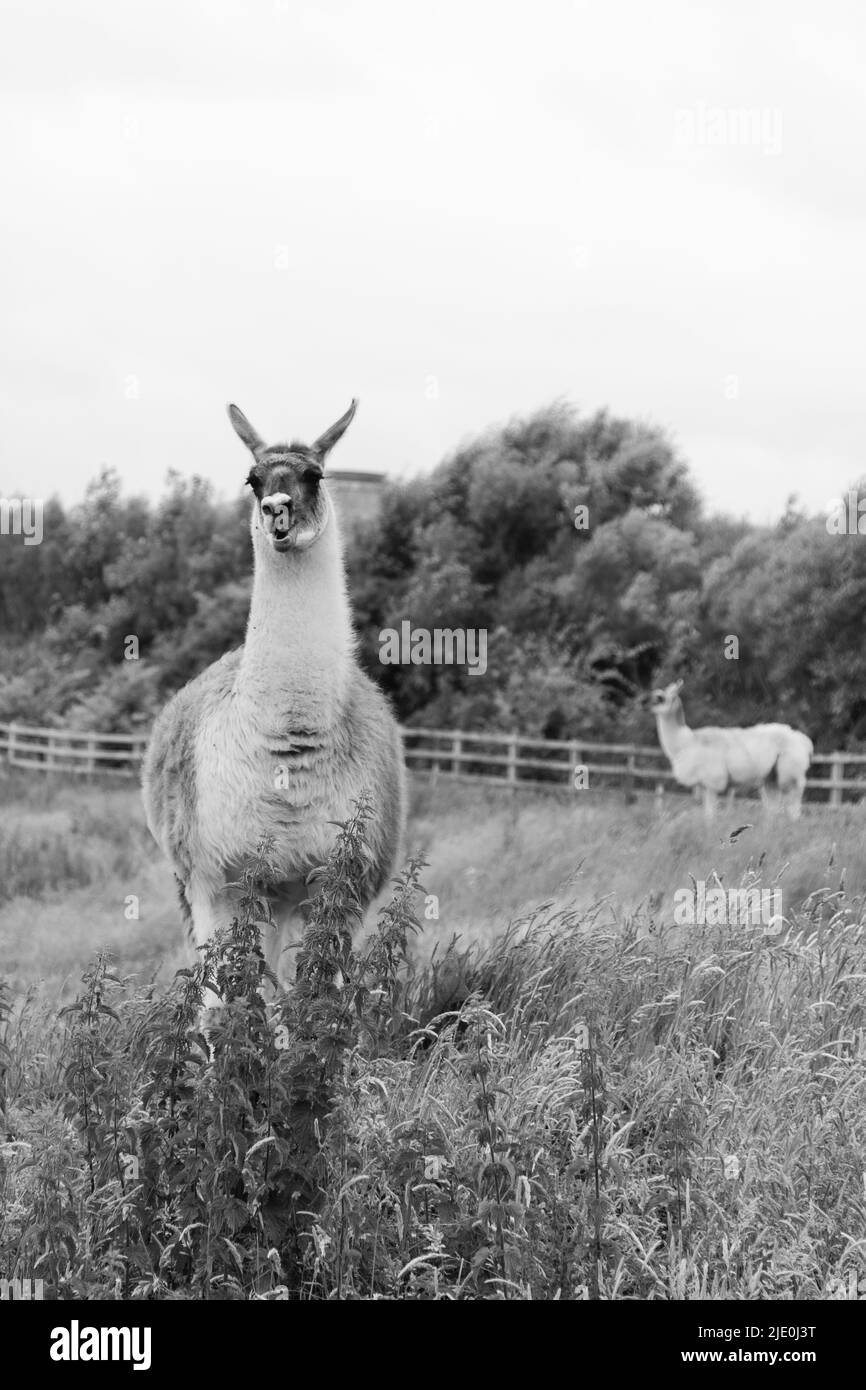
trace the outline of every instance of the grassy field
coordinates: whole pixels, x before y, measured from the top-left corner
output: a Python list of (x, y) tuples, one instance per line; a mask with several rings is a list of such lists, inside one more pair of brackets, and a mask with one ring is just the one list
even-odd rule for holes
[[(708, 827), (687, 799), (625, 806), (619, 798), (514, 796), (462, 785), (414, 786), (407, 847), (429, 860), (416, 895), (407, 883), (358, 956), (346, 955), (338, 927), (350, 917), (350, 865), (330, 867), (343, 916), (319, 922), (320, 984), (268, 1012), (248, 984), (256, 962), (255, 932), (240, 935), (221, 959), (228, 996), (226, 1034), (211, 1060), (185, 1040), (195, 1019), (194, 978), (171, 979), (188, 962), (171, 874), (149, 839), (136, 790), (16, 777), (0, 781), (0, 975), (6, 982), (0, 1093), (8, 1141), (0, 1150), (0, 1265), (89, 1297), (722, 1298), (837, 1298), (866, 1274), (866, 1045), (866, 879), (862, 810), (806, 810), (797, 825), (764, 816), (754, 803), (737, 803)], [(746, 881), (781, 887), (785, 927), (777, 936), (737, 924), (674, 927), (673, 893), (714, 875), (728, 888)], [(82, 988), (81, 974), (99, 950), (105, 958)]]
[[(690, 887), (690, 875), (709, 881), (714, 871), (731, 887), (751, 870), (759, 870), (764, 885), (780, 883), (786, 904), (799, 905), (809, 894), (843, 883), (853, 905), (860, 905), (866, 892), (865, 814), (854, 805), (834, 812), (808, 807), (799, 823), (764, 817), (756, 802), (739, 802), (708, 828), (690, 800), (671, 796), (660, 815), (652, 798), (627, 807), (618, 796), (565, 798), (524, 793), (509, 799), (492, 788), (415, 783), (405, 849), (428, 859), (423, 886), (438, 898), (439, 920), (428, 919), (414, 952), (423, 959), (444, 948), (455, 933), (467, 944), (490, 942), (513, 920), (546, 903), (578, 910), (581, 916), (610, 927), (634, 917), (645, 923), (669, 916), (674, 891)], [(111, 950), (120, 973), (167, 979), (178, 966), (188, 963), (173, 875), (148, 834), (137, 788), (106, 781), (96, 786), (21, 775), (0, 780), (0, 959), (4, 976), (17, 993), (40, 981), (59, 996), (76, 987), (83, 967), (97, 949)], [(751, 823), (732, 843), (731, 833)]]

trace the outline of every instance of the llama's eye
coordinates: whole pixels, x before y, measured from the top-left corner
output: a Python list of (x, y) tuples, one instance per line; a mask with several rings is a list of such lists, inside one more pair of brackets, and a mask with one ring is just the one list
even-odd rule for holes
[(320, 481), (322, 477), (321, 469), (313, 468), (309, 468), (304, 471), (303, 475), (303, 481), (311, 485), (317, 485)]

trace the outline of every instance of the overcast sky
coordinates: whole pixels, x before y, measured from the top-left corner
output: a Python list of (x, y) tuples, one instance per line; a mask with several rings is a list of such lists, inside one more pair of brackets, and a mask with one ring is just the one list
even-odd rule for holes
[(565, 395), (587, 413), (601, 406), (668, 427), (711, 504), (762, 521), (779, 515), (791, 491), (815, 509), (865, 471), (864, 452), (866, 21), (855, 3), (568, 3), (564, 0), (439, 0), (426, 6), (390, 0), (302, 5), (294, 0), (182, 0), (132, 5), (110, 0), (4, 0), (0, 68), (3, 165), (0, 324), (0, 491), (76, 500), (101, 464), (115, 465), (130, 489), (158, 493), (167, 467), (206, 474), (224, 495), (242, 484), (246, 459), (224, 413), (234, 399), (268, 440), (315, 437), (358, 395), (360, 411), (333, 464), (406, 474), (429, 468), (466, 436)]

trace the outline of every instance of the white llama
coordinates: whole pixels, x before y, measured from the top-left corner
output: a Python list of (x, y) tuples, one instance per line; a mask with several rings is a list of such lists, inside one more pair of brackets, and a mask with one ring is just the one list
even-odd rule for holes
[(326, 860), (336, 834), (334, 823), (350, 817), (353, 801), (366, 788), (375, 798), (369, 831), (370, 865), (362, 896), (365, 907), (386, 883), (399, 852), (404, 822), (404, 764), (399, 730), (384, 695), (358, 667), (336, 517), (323, 475), (326, 458), (355, 415), (355, 400), (345, 415), (312, 445), (265, 445), (238, 408), (229, 406), (231, 423), (254, 457), (247, 480), (254, 494), (251, 521), (254, 561), (254, 582), (245, 644), (216, 661), (175, 695), (158, 717), (144, 762), (143, 791), (148, 827), (174, 868), (194, 942), (200, 947), (235, 914), (236, 894), (229, 888), (265, 836), (272, 837), (274, 876), (267, 889), (276, 927), (262, 943), (269, 965), (284, 983), (294, 970), (282, 951), (303, 925), (298, 906), (308, 895), (307, 874)]
[(687, 727), (679, 692), (684, 684), (681, 680), (653, 692), (652, 703), (661, 745), (670, 762), (677, 781), (683, 786), (702, 789), (705, 816), (710, 820), (715, 813), (717, 795), (739, 786), (759, 785), (765, 805), (769, 804), (768, 783), (775, 780), (791, 820), (799, 818), (804, 787), (813, 751), (812, 742), (806, 735), (784, 724), (761, 724), (748, 728), (706, 727), (694, 730)]

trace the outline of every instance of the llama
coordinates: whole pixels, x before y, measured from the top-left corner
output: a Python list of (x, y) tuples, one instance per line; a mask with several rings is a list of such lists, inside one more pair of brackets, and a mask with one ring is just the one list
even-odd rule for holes
[(296, 443), (266, 446), (240, 410), (229, 405), (230, 422), (254, 459), (246, 481), (252, 489), (253, 592), (244, 645), (224, 655), (174, 695), (156, 721), (144, 763), (143, 792), (148, 827), (176, 873), (189, 935), (199, 948), (235, 916), (237, 891), (231, 887), (264, 838), (270, 838), (273, 872), (266, 889), (276, 929), (264, 933), (263, 947), (268, 964), (283, 985), (292, 976), (283, 950), (299, 936), (308, 874), (326, 860), (336, 834), (334, 822), (347, 820), (362, 789), (376, 798), (368, 832), (370, 862), (361, 897), (365, 908), (387, 882), (399, 852), (405, 818), (405, 776), (400, 732), (385, 697), (358, 666), (337, 520), (323, 475), (327, 456), (352, 421), (357, 402), (310, 447)]
[(692, 730), (687, 727), (679, 693), (683, 684), (681, 680), (653, 692), (652, 703), (661, 744), (671, 764), (676, 779), (681, 785), (702, 790), (705, 816), (710, 820), (715, 814), (717, 795), (738, 786), (759, 785), (765, 805), (769, 804), (768, 781), (775, 780), (791, 820), (799, 818), (807, 773), (814, 746), (806, 735), (784, 724), (760, 724), (747, 729), (708, 727)]

